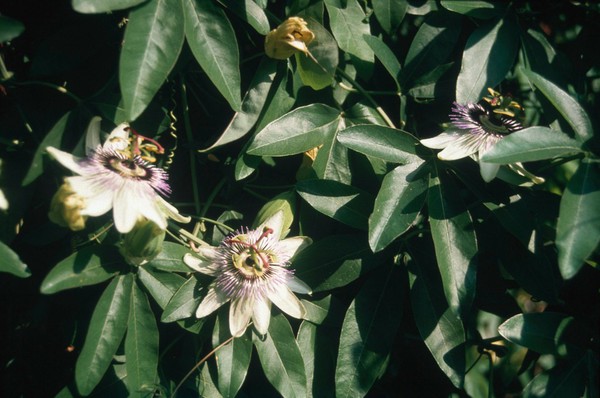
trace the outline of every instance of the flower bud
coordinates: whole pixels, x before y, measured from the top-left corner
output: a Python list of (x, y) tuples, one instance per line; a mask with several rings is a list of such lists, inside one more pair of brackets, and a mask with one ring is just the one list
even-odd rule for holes
[(59, 189), (53, 197), (50, 206), (50, 210), (48, 215), (50, 220), (58, 225), (69, 228), (74, 231), (78, 231), (84, 229), (87, 217), (81, 215), (81, 211), (85, 206), (85, 200), (82, 196), (77, 195), (68, 182), (65, 182)]
[(290, 17), (275, 29), (268, 33), (265, 39), (265, 49), (266, 55), (272, 58), (282, 60), (288, 58), (299, 50), (308, 56), (308, 50), (307, 46), (315, 37), (312, 31), (307, 28), (307, 24), (301, 17)]
[(128, 263), (137, 266), (142, 265), (155, 258), (162, 250), (162, 245), (165, 235), (165, 230), (161, 229), (158, 225), (153, 222), (146, 219), (139, 219), (131, 231), (124, 235), (124, 239), (120, 248), (121, 253)]

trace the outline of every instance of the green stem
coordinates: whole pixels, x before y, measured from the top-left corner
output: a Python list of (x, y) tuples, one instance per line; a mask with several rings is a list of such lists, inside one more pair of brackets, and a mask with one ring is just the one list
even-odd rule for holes
[(222, 178), (212, 191), (206, 201), (202, 209), (198, 214), (199, 214), (200, 218), (203, 218), (206, 214), (212, 205), (213, 202), (216, 196), (226, 183), (226, 179)]
[[(185, 82), (183, 77), (181, 77), (181, 102), (183, 109), (183, 114), (184, 128), (187, 140), (190, 145), (193, 141), (193, 137), (190, 118), (189, 115), (189, 105), (187, 99), (187, 91)], [(190, 146), (189, 155), (190, 159), (191, 177), (192, 187), (194, 202), (194, 207), (196, 214), (200, 214), (200, 204), (198, 183), (196, 169), (196, 160), (194, 152)]]
[(66, 89), (65, 87), (46, 82), (42, 81), (28, 81), (24, 82), (13, 82), (12, 84), (16, 86), (38, 86), (47, 87), (55, 90), (61, 93), (66, 95), (78, 103), (82, 103), (82, 99)]
[(230, 232), (233, 232), (234, 230), (234, 229), (225, 224), (215, 220), (209, 218), (203, 217), (201, 217), (200, 220), (203, 221), (208, 222), (214, 225), (224, 228)]
[[(399, 92), (395, 91), (379, 91), (365, 90), (365, 92), (370, 94), (373, 95), (381, 95), (394, 96), (398, 96), (402, 95)], [(341, 83), (340, 81), (339, 86), (345, 90), (352, 92), (359, 92), (359, 90), (349, 86), (342, 82)]]
[(377, 103), (373, 98), (360, 84), (344, 71), (341, 68), (337, 67), (335, 71), (339, 74), (351, 84), (368, 100), (381, 116), (389, 127), (396, 128), (394, 124), (385, 112)]

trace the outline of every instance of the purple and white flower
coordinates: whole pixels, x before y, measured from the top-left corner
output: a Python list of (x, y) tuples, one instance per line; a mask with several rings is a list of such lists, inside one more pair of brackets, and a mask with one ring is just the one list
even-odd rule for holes
[[(421, 140), (422, 145), (434, 149), (443, 149), (437, 155), (440, 160), (455, 160), (470, 156), (479, 163), (481, 176), (487, 183), (495, 178), (499, 170), (500, 165), (481, 161), (480, 157), (506, 136), (523, 128), (520, 122), (513, 117), (489, 111), (481, 105), (475, 103), (459, 104), (455, 102), (450, 113), (451, 127), (435, 137)], [(520, 175), (530, 178), (535, 183), (540, 183), (544, 181), (541, 177), (537, 177), (526, 171), (520, 163), (507, 165)]]
[(79, 204), (76, 210), (82, 217), (103, 215), (112, 209), (115, 226), (119, 232), (126, 233), (132, 230), (138, 220), (146, 218), (164, 230), (167, 226), (167, 217), (183, 223), (189, 222), (190, 218), (180, 215), (176, 208), (165, 201), (160, 195), (168, 195), (170, 191), (167, 172), (144, 160), (130, 150), (130, 128), (125, 122), (113, 130), (103, 145), (98, 145), (87, 158), (77, 158), (71, 154), (52, 147), (47, 147), (47, 152), (64, 166), (79, 175), (65, 178), (65, 189), (76, 196)]
[(229, 313), (229, 325), (231, 334), (235, 337), (243, 336), (251, 319), (257, 331), (262, 335), (266, 334), (269, 326), (272, 303), (288, 315), (300, 319), (306, 315), (306, 309), (294, 293), (311, 294), (310, 287), (296, 277), (288, 267), (293, 256), (312, 242), (309, 237), (294, 237), (282, 239), (283, 213), (279, 211), (254, 230), (243, 229), (230, 235), (217, 247), (201, 247), (197, 256), (188, 253), (183, 260), (193, 270), (215, 277), (196, 312), (199, 319), (212, 313), (226, 303), (231, 302)]

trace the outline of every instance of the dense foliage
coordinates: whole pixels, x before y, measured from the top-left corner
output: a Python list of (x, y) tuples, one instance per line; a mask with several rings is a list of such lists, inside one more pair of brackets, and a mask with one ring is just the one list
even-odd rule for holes
[(599, 345), (600, 138), (596, 131), (600, 106), (600, 58), (597, 48), (600, 6), (586, 1), (350, 0), (88, 0), (56, 1), (8, 0), (0, 4), (0, 230), (1, 396), (6, 397), (84, 396), (271, 397), (451, 396), (598, 397)]

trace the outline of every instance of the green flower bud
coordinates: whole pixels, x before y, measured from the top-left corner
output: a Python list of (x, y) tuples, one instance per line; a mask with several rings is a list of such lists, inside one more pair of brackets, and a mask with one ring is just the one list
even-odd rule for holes
[(153, 222), (145, 219), (139, 219), (131, 231), (124, 235), (124, 239), (120, 248), (121, 253), (128, 263), (137, 266), (142, 265), (155, 258), (162, 250), (162, 245), (166, 232)]

